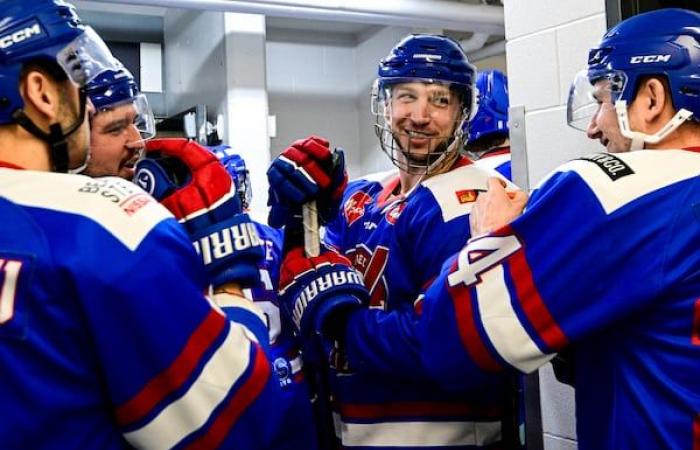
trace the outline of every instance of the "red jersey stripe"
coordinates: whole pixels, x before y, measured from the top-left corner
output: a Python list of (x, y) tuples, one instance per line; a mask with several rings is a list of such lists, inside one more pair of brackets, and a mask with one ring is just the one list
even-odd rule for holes
[[(480, 368), (485, 371), (494, 372), (502, 370), (502, 366), (491, 354), (482, 339), (477, 330), (472, 303), (472, 299), (470, 289), (461, 282), (455, 286), (450, 286), (447, 283), (448, 293), (452, 299), (455, 310), (455, 316), (462, 343), (471, 357)], [(450, 271), (455, 271), (456, 263)]]
[(238, 391), (228, 399), (227, 403), (207, 431), (203, 435), (186, 447), (187, 450), (206, 450), (218, 448), (243, 413), (255, 400), (263, 390), (269, 378), (271, 370), (270, 365), (259, 345), (255, 343), (254, 350), (255, 354), (252, 368), (245, 383), (241, 385)]
[(213, 309), (193, 333), (178, 356), (169, 367), (154, 378), (133, 397), (118, 407), (116, 411), (116, 418), (119, 425), (123, 427), (143, 419), (166, 397), (182, 387), (199, 365), (203, 356), (225, 328), (227, 323), (226, 318)]
[(524, 250), (521, 248), (508, 259), (510, 270), (510, 274), (516, 289), (519, 301), (526, 316), (544, 342), (550, 349), (558, 351), (568, 344), (568, 339), (555, 321), (540, 295), (533, 279), (530, 267), (526, 260)]

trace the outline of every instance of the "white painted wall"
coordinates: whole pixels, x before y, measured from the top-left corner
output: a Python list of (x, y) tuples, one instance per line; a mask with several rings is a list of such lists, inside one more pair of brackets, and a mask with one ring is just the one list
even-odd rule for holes
[[(534, 186), (544, 175), (563, 162), (586, 153), (603, 150), (597, 141), (588, 140), (583, 133), (566, 126), (566, 103), (570, 84), (576, 72), (585, 67), (589, 49), (598, 43), (606, 29), (605, 0), (590, 0), (585, 2), (574, 0), (505, 0), (506, 51), (511, 106), (524, 105), (528, 172), (530, 187)], [(554, 378), (550, 365), (540, 371), (541, 395), (545, 450), (576, 450), (573, 389), (558, 383)]]
[(226, 86), (223, 109), (218, 110), (224, 114), (226, 125), (224, 142), (228, 144), (242, 156), (251, 175), (251, 183), (254, 193), (250, 207), (250, 216), (256, 220), (267, 222), (267, 180), (265, 174), (270, 163), (270, 143), (268, 129), (268, 94), (266, 84), (266, 64), (265, 49), (266, 33), (265, 16), (253, 14), (224, 13), (223, 17), (225, 38), (225, 62)]
[(333, 146), (339, 146), (345, 149), (348, 168), (352, 171), (359, 169), (357, 114), (354, 101), (357, 84), (353, 68), (355, 64), (355, 53), (354, 42), (350, 35), (332, 38), (300, 32), (287, 31), (270, 33), (266, 44), (267, 62), (267, 84), (270, 106), (270, 114), (276, 116), (277, 134), (271, 141), (271, 153), (276, 156), (295, 140), (314, 134), (327, 138)]
[(223, 95), (226, 91), (224, 32), (223, 14), (218, 12), (168, 9), (164, 18), (164, 53), (165, 69), (164, 86), (167, 93), (166, 100), (167, 115), (172, 115), (198, 104), (206, 104), (210, 110), (219, 111), (223, 108)]

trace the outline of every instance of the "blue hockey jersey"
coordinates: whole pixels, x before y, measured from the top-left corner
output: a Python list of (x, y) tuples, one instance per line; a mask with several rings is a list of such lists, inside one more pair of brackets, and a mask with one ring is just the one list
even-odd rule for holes
[(424, 304), (423, 355), (433, 375), (446, 386), (475, 386), (508, 367), (531, 373), (571, 343), (576, 345), (576, 409), (578, 441), (580, 450), (657, 449), (697, 450), (700, 446), (700, 206), (700, 153), (680, 150), (654, 150), (615, 155), (596, 154), (566, 163), (545, 180), (530, 198), (525, 214), (502, 229), (472, 241), (443, 267), (443, 272), (426, 294)]
[(283, 393), (278, 402), (279, 408), (287, 411), (277, 439), (270, 448), (274, 450), (315, 450), (317, 446), (317, 434), (311, 404), (310, 392), (302, 370), (303, 366), (298, 343), (293, 333), (294, 327), (287, 316), (280, 314), (279, 302), (276, 294), (283, 247), (283, 231), (259, 223), (255, 223), (258, 234), (265, 244), (266, 250), (265, 260), (259, 266), (262, 284), (250, 291), (251, 298), (265, 313), (269, 326), (270, 347), (268, 353)]
[(479, 169), (462, 159), (450, 172), (432, 177), (420, 183), (406, 197), (392, 194), (399, 182), (397, 173), (351, 182), (345, 192), (340, 216), (326, 229), (325, 242), (347, 256), (362, 273), (371, 296), (371, 307), (353, 312), (349, 318), (343, 342), (348, 367), (339, 367), (332, 382), (337, 406), (336, 433), (345, 448), (366, 448), (389, 447), (396, 449), (431, 448), (469, 449), (492, 448), (500, 444), (503, 409), (508, 390), (503, 377), (494, 377), (491, 388), (469, 393), (459, 389), (455, 392), (443, 389), (431, 380), (422, 365), (416, 326), (419, 316), (415, 300), (438, 273), (443, 262), (462, 247), (469, 237), (468, 214), (479, 191), (485, 189), (488, 177), (497, 174)]
[(10, 450), (39, 449), (211, 448), (267, 449), (279, 427), (282, 412), (275, 408), (280, 389), (261, 346), (268, 337), (263, 319), (251, 311), (246, 326), (231, 322), (202, 293), (207, 281), (200, 260), (181, 227), (163, 207), (133, 184), (118, 178), (93, 179), (81, 176), (0, 168), (0, 397), (0, 447)]
[(474, 162), (475, 166), (497, 171), (508, 180), (512, 180), (511, 165), (511, 158), (510, 147), (505, 147), (507, 148), (500, 149), (490, 152), (485, 153), (483, 156)]

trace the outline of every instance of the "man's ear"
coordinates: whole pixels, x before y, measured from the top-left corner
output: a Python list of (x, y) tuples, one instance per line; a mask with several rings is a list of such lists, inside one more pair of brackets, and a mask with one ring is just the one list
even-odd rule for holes
[(41, 71), (35, 70), (31, 70), (25, 76), (20, 85), (20, 89), (25, 105), (24, 111), (30, 116), (38, 116), (33, 118), (34, 120), (45, 121), (52, 124), (58, 120), (60, 99), (59, 91), (60, 87), (58, 83)]
[(668, 114), (673, 115), (671, 99), (664, 83), (657, 78), (648, 78), (641, 84), (637, 97), (642, 101), (640, 105), (645, 122), (652, 123), (661, 120), (665, 123), (669, 119)]

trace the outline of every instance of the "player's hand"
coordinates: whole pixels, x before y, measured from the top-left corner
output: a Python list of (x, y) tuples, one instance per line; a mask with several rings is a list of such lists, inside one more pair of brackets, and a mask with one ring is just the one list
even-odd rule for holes
[(488, 180), (488, 188), (487, 192), (479, 194), (470, 213), (471, 236), (477, 236), (491, 232), (511, 222), (521, 214), (528, 200), (528, 196), (522, 191), (507, 191), (504, 182), (498, 178), (493, 177)]
[(327, 140), (315, 135), (296, 141), (273, 160), (268, 171), (270, 215), (268, 223), (277, 228), (301, 221), (301, 205), (316, 199), (321, 225), (326, 224), (337, 215), (340, 202), (347, 183), (343, 152), (339, 149), (331, 151)]
[(321, 334), (331, 338), (343, 326), (341, 318), (349, 311), (368, 302), (370, 297), (364, 284), (362, 275), (355, 269), (347, 258), (333, 251), (327, 251), (316, 257), (306, 257), (302, 248), (298, 247), (288, 252), (280, 269), (279, 296), (282, 307), (292, 320), (302, 340), (306, 340), (316, 334)]
[(211, 282), (214, 287), (233, 282), (245, 286), (251, 286), (259, 283), (258, 263), (264, 258), (264, 247), (250, 218), (242, 211), (235, 184), (226, 170), (212, 153), (195, 142), (182, 139), (155, 139), (147, 141), (145, 158), (139, 161), (136, 166), (134, 181), (161, 202), (185, 227), (211, 278)]

